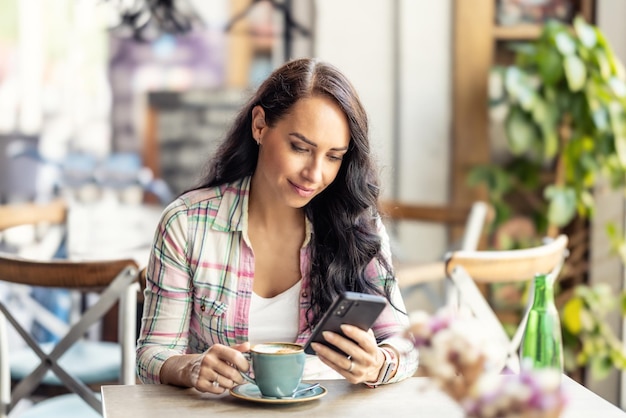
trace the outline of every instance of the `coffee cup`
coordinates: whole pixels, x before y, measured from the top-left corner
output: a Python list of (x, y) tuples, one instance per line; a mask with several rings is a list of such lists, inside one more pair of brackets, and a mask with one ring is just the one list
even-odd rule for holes
[(262, 396), (279, 398), (292, 396), (297, 389), (301, 381), (304, 369), (306, 355), (305, 355), (303, 346), (299, 344), (279, 342), (269, 342), (254, 345), (247, 355), (251, 364), (250, 370), (253, 372), (254, 377), (244, 372), (239, 371), (244, 378), (258, 387)]

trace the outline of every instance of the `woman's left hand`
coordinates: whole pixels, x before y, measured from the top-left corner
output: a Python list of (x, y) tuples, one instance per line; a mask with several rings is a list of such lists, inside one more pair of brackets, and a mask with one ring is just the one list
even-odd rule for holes
[(349, 339), (335, 333), (328, 331), (323, 333), (324, 338), (330, 343), (347, 354), (345, 355), (340, 353), (320, 343), (312, 343), (312, 347), (315, 351), (321, 361), (339, 373), (352, 383), (372, 382), (377, 380), (385, 358), (377, 344), (376, 340), (372, 331), (366, 331), (354, 326), (343, 324), (341, 327), (342, 331)]

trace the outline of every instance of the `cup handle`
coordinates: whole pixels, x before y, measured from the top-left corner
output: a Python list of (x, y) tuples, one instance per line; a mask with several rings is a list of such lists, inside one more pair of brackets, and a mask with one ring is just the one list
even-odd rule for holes
[[(239, 370), (238, 370), (240, 374), (244, 379), (253, 384), (256, 385), (256, 381), (247, 373), (243, 371)], [(242, 352), (243, 355), (250, 364), (250, 367), (252, 362), (250, 352)]]

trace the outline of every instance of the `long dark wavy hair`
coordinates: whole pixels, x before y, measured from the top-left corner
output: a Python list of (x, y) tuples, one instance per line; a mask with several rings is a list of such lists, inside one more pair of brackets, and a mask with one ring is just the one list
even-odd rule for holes
[[(316, 324), (338, 294), (345, 291), (381, 294), (389, 300), (393, 282), (392, 267), (381, 254), (381, 238), (377, 232), (377, 201), (379, 193), (378, 177), (370, 152), (367, 115), (353, 86), (339, 70), (330, 64), (307, 58), (289, 61), (273, 72), (241, 110), (226, 137), (207, 166), (207, 173), (198, 188), (215, 186), (235, 181), (253, 174), (256, 168), (258, 156), (258, 147), (252, 137), (252, 109), (259, 104), (264, 109), (266, 123), (271, 127), (287, 114), (298, 100), (315, 96), (327, 97), (337, 103), (347, 117), (350, 134), (349, 150), (344, 157), (336, 179), (322, 192), (304, 207), (305, 214), (313, 225), (313, 236), (311, 242), (310, 296), (311, 304), (307, 314), (309, 328)], [(386, 276), (385, 285), (381, 291), (378, 284), (366, 279), (365, 268), (374, 258), (382, 265)]]

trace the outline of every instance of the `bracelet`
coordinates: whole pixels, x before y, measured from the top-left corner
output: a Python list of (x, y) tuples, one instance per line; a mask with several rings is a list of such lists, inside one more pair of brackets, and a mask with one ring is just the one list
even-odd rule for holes
[(379, 347), (382, 352), (384, 356), (384, 362), (380, 372), (376, 381), (372, 382), (364, 382), (367, 387), (374, 388), (389, 381), (392, 373), (397, 365), (397, 361), (394, 350), (387, 349), (383, 347)]

